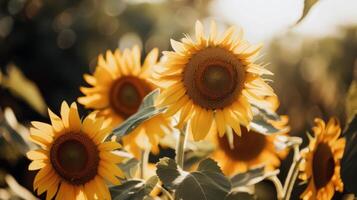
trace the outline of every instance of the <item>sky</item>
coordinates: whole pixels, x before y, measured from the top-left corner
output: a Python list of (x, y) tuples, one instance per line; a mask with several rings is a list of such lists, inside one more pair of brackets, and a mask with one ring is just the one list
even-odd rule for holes
[(293, 26), (302, 13), (303, 5), (303, 0), (217, 0), (212, 3), (210, 9), (214, 16), (230, 23), (239, 25), (244, 28), (246, 37), (253, 42), (266, 41), (280, 34), (284, 34), (288, 31), (294, 32), (315, 37), (322, 37), (327, 35), (338, 34), (338, 27), (352, 24), (357, 25), (357, 0), (321, 0), (312, 8), (310, 12), (300, 24)]

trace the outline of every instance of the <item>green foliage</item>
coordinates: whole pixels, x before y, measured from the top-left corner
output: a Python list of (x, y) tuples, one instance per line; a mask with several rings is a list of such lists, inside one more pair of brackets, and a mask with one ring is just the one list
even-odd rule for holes
[(156, 108), (154, 104), (155, 100), (159, 93), (159, 89), (156, 89), (148, 94), (143, 100), (141, 105), (140, 106), (138, 111), (127, 119), (122, 123), (121, 122), (120, 126), (114, 129), (112, 134), (117, 135), (115, 136), (121, 137), (125, 135), (130, 133), (132, 131), (142, 123), (159, 114), (164, 112), (167, 108)]
[(285, 129), (278, 129), (273, 126), (271, 122), (272, 121), (279, 121), (280, 119), (280, 117), (276, 112), (262, 108), (260, 108), (257, 106), (253, 105), (252, 109), (253, 111), (253, 119), (250, 124), (251, 129), (260, 133), (265, 134), (267, 135), (286, 131)]
[(120, 163), (119, 166), (121, 168), (125, 175), (125, 177), (129, 178), (133, 178), (134, 177), (139, 166), (139, 162), (136, 158), (132, 158), (123, 163)]
[(266, 134), (267, 135), (279, 132), (279, 131), (283, 131), (276, 128), (263, 117), (261, 115), (257, 115), (253, 117), (253, 119), (250, 124), (250, 128), (253, 130), (262, 134)]
[(191, 172), (186, 172), (178, 168), (178, 167), (175, 161), (169, 158), (162, 158), (157, 165), (157, 174), (165, 186), (171, 189), (175, 189), (175, 199), (192, 200), (202, 199), (203, 200), (219, 200), (223, 199), (227, 196), (231, 189), (231, 185), (229, 181), (223, 174), (216, 162), (211, 159), (207, 159), (202, 161), (199, 165), (197, 171)]
[(116, 186), (110, 188), (111, 195), (113, 200), (141, 200), (143, 199), (150, 194), (150, 193), (154, 188), (158, 182), (158, 178), (157, 176), (153, 176), (150, 178), (145, 182), (142, 180), (129, 180), (125, 182), (120, 185)]
[(311, 9), (319, 0), (304, 0), (304, 5), (303, 12), (301, 16), (296, 23), (297, 24), (301, 22), (307, 15)]

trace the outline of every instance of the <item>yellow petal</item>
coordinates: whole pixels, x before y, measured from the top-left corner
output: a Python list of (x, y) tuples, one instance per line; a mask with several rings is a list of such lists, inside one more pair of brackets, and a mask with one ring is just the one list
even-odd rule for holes
[(36, 128), (40, 130), (42, 131), (40, 132), (47, 133), (52, 136), (54, 136), (53, 130), (52, 126), (46, 123), (44, 123), (36, 121), (32, 121), (31, 124)]
[(236, 134), (240, 136), (241, 134), (240, 122), (234, 114), (230, 109), (224, 109), (223, 111), (225, 120), (227, 124), (231, 127), (232, 127)]
[(62, 184), (64, 184), (65, 189), (63, 190), (65, 190), (64, 199), (75, 199), (74, 186), (63, 181)]
[(108, 200), (111, 199), (108, 189), (106, 186), (106, 185), (101, 177), (97, 176), (96, 176), (94, 180), (96, 184), (96, 189), (100, 195), (102, 197), (98, 197), (98, 199)]
[(121, 163), (124, 159), (124, 158), (117, 155), (111, 152), (103, 151), (102, 151), (99, 153), (100, 159), (115, 163)]
[(40, 149), (38, 150), (33, 150), (26, 153), (26, 157), (27, 155), (28, 159), (33, 160), (41, 160), (48, 159), (48, 154), (47, 156), (48, 152), (47, 151)]
[(112, 172), (110, 173), (116, 176), (121, 178), (125, 178), (125, 176), (123, 172), (117, 165), (113, 164), (109, 161), (110, 162), (101, 161), (100, 163), (100, 167), (101, 166), (108, 170), (106, 171)]
[(52, 143), (53, 139), (53, 137), (49, 134), (45, 132), (42, 132), (41, 130), (34, 128), (30, 128), (30, 136), (32, 137), (36, 136), (35, 137), (43, 139), (40, 141), (45, 141), (46, 144), (48, 144)]
[(39, 184), (37, 183), (41, 182), (41, 180), (49, 175), (53, 169), (52, 168), (50, 165), (46, 165), (46, 166), (39, 170), (39, 171), (35, 177), (33, 184), (34, 185), (34, 189), (37, 189)]
[(194, 139), (196, 141), (204, 139), (208, 133), (212, 124), (213, 116), (213, 115), (212, 111), (208, 111), (204, 109), (198, 108), (196, 108), (196, 111), (192, 119), (191, 124), (191, 128)]
[(98, 198), (99, 195), (95, 194), (97, 193), (96, 184), (94, 181), (95, 180), (90, 180), (92, 181), (88, 182), (84, 185), (84, 189), (87, 197), (88, 199), (89, 200), (94, 200), (96, 197), (96, 195), (99, 200), (99, 196)]
[(168, 89), (164, 90), (158, 97), (159, 105), (164, 107), (165, 106), (171, 104), (175, 102), (182, 97), (185, 93), (186, 92), (185, 89), (181, 83), (178, 83)]
[(186, 105), (189, 100), (190, 99), (186, 96), (184, 96), (180, 99), (179, 99), (177, 103), (170, 106), (168, 108), (165, 113), (167, 116), (171, 116), (175, 114), (181, 109), (182, 109), (183, 106)]
[(60, 118), (49, 109), (48, 110), (48, 111), (50, 118), (53, 129), (58, 135), (64, 133), (64, 126), (62, 121), (61, 118)]
[(34, 160), (36, 161), (32, 161), (30, 164), (28, 168), (30, 171), (38, 170), (46, 166), (48, 163), (44, 162), (46, 161), (40, 160)]
[(223, 136), (226, 130), (226, 126), (224, 118), (224, 114), (222, 110), (221, 109), (217, 109), (215, 115), (215, 119), (219, 135), (221, 137)]
[(52, 184), (48, 186), (46, 197), (46, 200), (51, 200), (55, 195), (58, 189), (59, 181), (59, 180), (57, 177), (56, 179)]
[(63, 100), (61, 107), (61, 116), (64, 127), (68, 130), (69, 130), (69, 112), (70, 110), (68, 104), (64, 101)]
[(135, 45), (132, 49), (131, 55), (132, 59), (133, 67), (132, 65), (132, 70), (134, 74), (139, 74), (139, 73), (141, 70), (141, 53), (140, 49), (138, 45)]
[(74, 132), (75, 133), (79, 133), (81, 128), (81, 123), (76, 103), (72, 103), (69, 112), (69, 124), (70, 130)]
[(151, 74), (152, 70), (151, 68), (155, 65), (158, 59), (159, 53), (158, 49), (156, 48), (155, 48), (151, 50), (146, 57), (144, 62), (143, 65), (142, 69), (142, 73)]
[(83, 77), (87, 83), (93, 86), (94, 86), (98, 83), (97, 82), (95, 77), (88, 74), (84, 74)]
[(106, 142), (102, 143), (98, 146), (98, 150), (101, 151), (110, 151), (121, 148), (121, 145), (118, 143), (114, 141), (109, 141), (111, 142)]
[(196, 39), (199, 45), (200, 43), (201, 45), (201, 42), (204, 36), (203, 30), (203, 26), (201, 22), (197, 20), (195, 26)]
[[(210, 31), (209, 42), (212, 43), (216, 40), (217, 29), (216, 24), (214, 20), (212, 20), (210, 26)], [(214, 45), (216, 44), (212, 44), (210, 45)]]
[(170, 39), (170, 42), (172, 47), (175, 52), (181, 53), (185, 52), (185, 49), (183, 44), (179, 42), (172, 39)]

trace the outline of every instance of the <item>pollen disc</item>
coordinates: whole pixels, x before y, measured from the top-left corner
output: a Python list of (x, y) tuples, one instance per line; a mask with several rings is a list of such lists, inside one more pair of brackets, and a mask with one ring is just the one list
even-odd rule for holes
[(267, 142), (265, 136), (261, 134), (257, 133), (253, 131), (248, 132), (246, 128), (242, 126), (241, 127), (241, 136), (238, 136), (235, 132), (233, 135), (233, 140), (234, 148), (232, 149), (229, 144), (229, 142), (226, 136), (220, 137), (217, 135), (218, 139), (218, 143), (221, 148), (231, 159), (239, 161), (247, 161), (256, 159), (265, 148)]
[(111, 88), (110, 93), (110, 104), (113, 109), (121, 116), (128, 117), (135, 113), (138, 109), (141, 103), (143, 98), (151, 91), (149, 84), (143, 80), (133, 76), (126, 76), (120, 78), (114, 82)]
[(50, 153), (50, 160), (52, 165), (54, 169), (62, 178), (71, 183), (78, 185), (83, 184), (93, 179), (97, 175), (97, 171), (99, 162), (99, 153), (97, 148), (94, 142), (86, 135), (82, 133), (68, 133), (61, 136), (55, 140), (51, 148)]
[(319, 189), (325, 186), (331, 179), (334, 173), (335, 165), (334, 159), (333, 156), (331, 149), (329, 145), (325, 143), (320, 143), (317, 148), (313, 156), (313, 177), (316, 188)]
[(216, 109), (223, 108), (232, 104), (239, 95), (244, 85), (245, 72), (244, 67), (238, 58), (229, 51), (222, 48), (215, 47), (204, 49), (195, 54), (189, 61), (184, 70), (183, 75), (184, 75), (183, 80), (187, 93), (194, 103), (208, 109)]

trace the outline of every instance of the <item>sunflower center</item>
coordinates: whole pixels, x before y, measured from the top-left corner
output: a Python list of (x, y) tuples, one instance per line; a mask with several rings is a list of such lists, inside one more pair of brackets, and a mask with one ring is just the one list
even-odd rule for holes
[(145, 81), (136, 77), (132, 76), (125, 76), (127, 77), (122, 77), (115, 81), (111, 88), (110, 93), (110, 102), (111, 106), (116, 113), (126, 118), (137, 112), (138, 109), (141, 103), (143, 98), (151, 91), (149, 84)]
[(328, 144), (324, 143), (320, 143), (317, 148), (313, 156), (313, 161), (312, 165), (313, 171), (313, 177), (316, 188), (319, 189), (325, 186), (331, 179), (334, 173), (335, 165), (335, 164), (333, 156), (331, 149)]
[(238, 161), (248, 161), (256, 159), (263, 151), (265, 149), (266, 143), (267, 142), (265, 136), (261, 134), (251, 131), (248, 132), (246, 128), (242, 126), (241, 127), (241, 131), (242, 135), (240, 136), (234, 133), (233, 136), (233, 142), (234, 148), (231, 148), (228, 141), (227, 137), (220, 137), (217, 135), (218, 139), (218, 143), (222, 150), (232, 159)]
[(215, 47), (213, 48), (208, 48), (200, 51), (193, 56), (185, 67), (183, 82), (188, 94), (194, 103), (208, 109), (214, 109), (223, 108), (233, 103), (242, 90), (244, 82), (245, 72), (241, 63), (234, 54), (222, 48)]
[(51, 148), (50, 153), (50, 160), (52, 165), (54, 169), (62, 178), (71, 183), (78, 185), (83, 184), (91, 180), (96, 176), (99, 162), (99, 153), (96, 146), (92, 140), (86, 135), (81, 133), (69, 133), (61, 136), (55, 140)]

